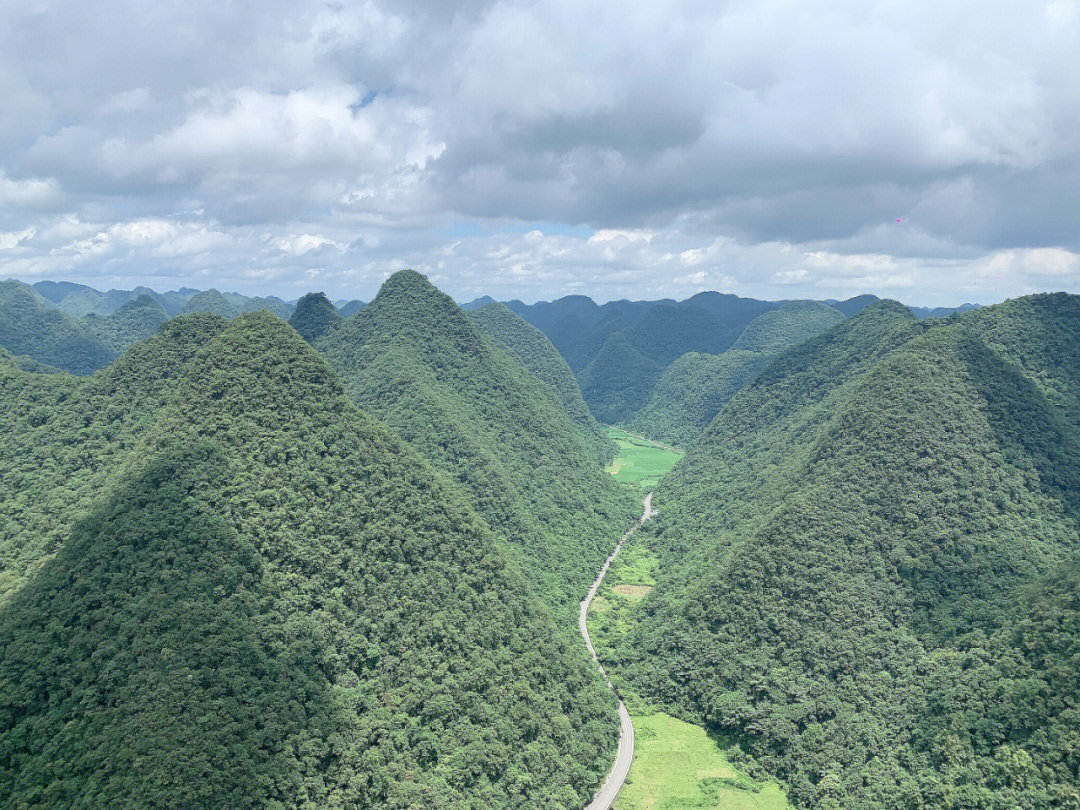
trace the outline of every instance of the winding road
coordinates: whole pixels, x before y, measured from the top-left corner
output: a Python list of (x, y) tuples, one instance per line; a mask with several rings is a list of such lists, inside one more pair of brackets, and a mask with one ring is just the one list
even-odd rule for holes
[[(634, 732), (630, 716), (623, 702), (619, 698), (620, 734), (615, 761), (604, 782), (585, 810), (610, 810), (629, 773), (634, 753)], [(649, 492), (643, 501), (644, 510), (640, 519), (622, 536), (601, 568), (585, 599), (580, 603), (579, 620), (579, 629), (591, 656), (608, 686), (614, 692), (614, 688), (596, 654), (587, 629), (587, 617), (589, 608), (609, 568), (625, 541), (646, 521), (657, 513), (651, 508), (653, 493)]]

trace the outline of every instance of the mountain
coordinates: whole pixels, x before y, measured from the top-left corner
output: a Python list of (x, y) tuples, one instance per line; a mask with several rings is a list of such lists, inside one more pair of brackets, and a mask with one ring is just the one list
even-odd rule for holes
[(610, 337), (579, 377), (582, 394), (597, 419), (603, 423), (610, 424), (620, 423), (628, 418), (645, 404), (654, 385), (665, 368), (662, 364), (642, 354), (621, 331)]
[(789, 303), (760, 315), (748, 324), (732, 345), (733, 349), (773, 354), (795, 346), (844, 320), (844, 315), (827, 304), (807, 301)]
[(316, 293), (312, 292), (305, 295), (298, 301), (289, 322), (308, 343), (312, 343), (319, 337), (342, 320), (341, 316), (323, 292)]
[(79, 291), (87, 291), (96, 292), (86, 285), (66, 281), (56, 282), (45, 280), (30, 285), (34, 291), (46, 299), (58, 305), (68, 294)]
[(824, 302), (847, 317), (853, 317), (860, 312), (866, 307), (880, 300), (877, 296), (869, 294), (865, 294), (841, 301), (837, 300), (828, 300)]
[(614, 447), (585, 404), (575, 378), (566, 362), (544, 334), (501, 304), (492, 302), (473, 309), (469, 315), (478, 328), (499, 347), (517, 359), (535, 376), (550, 387), (563, 410), (575, 425), (584, 439), (593, 449), (596, 456), (606, 465), (614, 454)]
[(117, 354), (104, 342), (60, 310), (48, 308), (29, 286), (16, 281), (1, 281), (0, 286), (0, 346), (14, 355), (25, 355), (36, 361), (77, 374), (88, 374), (108, 364)]
[(88, 332), (96, 337), (113, 351), (119, 354), (136, 341), (145, 339), (154, 334), (170, 317), (156, 300), (148, 295), (143, 294), (123, 305), (115, 313), (106, 316), (88, 315), (79, 320), (79, 324)]
[(933, 308), (925, 307), (909, 307), (918, 318), (943, 318), (956, 313), (963, 313), (980, 307), (979, 305), (970, 303), (965, 303), (957, 307), (937, 307)]
[(623, 638), (598, 640), (608, 670), (624, 676), (623, 689), (710, 726), (737, 760), (748, 758), (784, 780), (798, 806), (838, 808), (1059, 807), (1076, 797), (1080, 709), (1077, 675), (1076, 566), (1080, 490), (1076, 329), (1080, 319), (1080, 297), (1039, 295), (940, 321), (915, 321), (908, 309), (891, 302), (875, 303), (830, 330), (782, 354), (728, 402), (656, 493), (660, 514), (646, 541), (659, 560), (655, 588), (626, 619), (632, 627)]
[(211, 314), (180, 317), (91, 379), (26, 373), (0, 359), (2, 485), (1, 538), (8, 550), (37, 548), (36, 560), (2, 555), (7, 593), (0, 605), (0, 793), (11, 807), (412, 807), (580, 808), (607, 768), (614, 746), (616, 719), (611, 697), (503, 556), (486, 525), (449, 485), (387, 428), (354, 408), (325, 362), (284, 323), (264, 312), (225, 321)]
[(489, 296), (485, 295), (459, 305), (463, 311), (470, 312), (490, 304), (496, 303), (494, 299)]
[(652, 388), (646, 405), (631, 416), (626, 423), (628, 429), (679, 447), (686, 447), (701, 434), (727, 401), (754, 378), (769, 361), (769, 355), (759, 352), (731, 349), (719, 355), (688, 352), (668, 366)]
[(570, 619), (594, 574), (634, 511), (630, 496), (617, 488), (549, 388), (518, 360), (488, 340), (461, 309), (417, 272), (401, 270), (385, 282), (374, 301), (317, 342), (356, 403), (388, 423), (449, 479), (457, 481), (494, 531), (500, 544), (519, 564), (536, 589), (572, 628)]
[(344, 318), (350, 317), (358, 312), (366, 306), (366, 302), (356, 299), (341, 302), (337, 307), (340, 315)]
[(225, 318), (231, 318), (241, 313), (239, 308), (217, 289), (212, 289), (194, 294), (187, 302), (182, 310), (182, 314), (188, 314), (206, 312), (218, 315)]

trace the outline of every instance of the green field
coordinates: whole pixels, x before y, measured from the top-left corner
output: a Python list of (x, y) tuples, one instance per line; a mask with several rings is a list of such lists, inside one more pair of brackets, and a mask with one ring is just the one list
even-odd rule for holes
[(614, 427), (607, 427), (608, 437), (616, 442), (620, 452), (606, 470), (618, 481), (639, 486), (644, 489), (651, 489), (682, 458), (683, 453), (671, 447), (636, 436)]
[(703, 728), (658, 712), (632, 717), (635, 730), (635, 753), (630, 775), (614, 806), (615, 810), (687, 810), (691, 808), (711, 810), (787, 810), (789, 806), (781, 788), (776, 783), (756, 782), (732, 766), (716, 743)]
[[(614, 673), (632, 718), (636, 736), (634, 758), (629, 777), (614, 806), (619, 810), (790, 810), (782, 788), (774, 782), (758, 782), (737, 769), (727, 759), (722, 748), (700, 727), (658, 711)], [(654, 573), (658, 560), (639, 532), (624, 547), (592, 605), (589, 617), (590, 631), (603, 656), (615, 640), (632, 628), (631, 615), (637, 611), (639, 602), (656, 582)]]

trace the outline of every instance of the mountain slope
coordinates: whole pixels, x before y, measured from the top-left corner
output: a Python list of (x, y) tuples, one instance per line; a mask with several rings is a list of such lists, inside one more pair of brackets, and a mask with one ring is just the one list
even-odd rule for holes
[(90, 315), (84, 317), (78, 322), (85, 330), (99, 339), (113, 351), (119, 353), (135, 342), (151, 337), (170, 317), (159, 303), (148, 295), (142, 295), (122, 305), (115, 313), (106, 316)]
[(794, 302), (761, 314), (748, 324), (732, 345), (733, 349), (773, 354), (795, 346), (844, 320), (844, 316), (837, 310), (821, 302)]
[[(615, 729), (610, 698), (501, 557), (485, 524), (394, 435), (353, 407), (323, 361), (283, 322), (261, 312), (226, 323), (209, 315), (183, 319), (123, 359), (133, 365), (123, 382), (152, 390), (154, 373), (171, 378), (171, 391), (151, 408), (132, 407), (116, 390), (113, 421), (144, 420), (135, 441), (111, 457), (112, 475), (98, 479), (93, 506), (61, 533), (60, 549), (20, 583), (0, 609), (0, 791), (15, 807), (515, 807), (579, 808), (607, 765)], [(34, 417), (39, 381), (24, 373), (4, 390), (5, 405)], [(101, 439), (74, 430), (84, 454), (94, 452)], [(104, 375), (70, 384), (101, 389)]]
[(226, 296), (216, 289), (212, 289), (196, 293), (187, 301), (181, 314), (203, 313), (203, 312), (215, 314), (225, 318), (235, 317), (241, 311)]
[(386, 421), (440, 471), (461, 484), (499, 539), (501, 546), (515, 556), (542, 595), (568, 620), (614, 538), (633, 514), (632, 499), (616, 488), (549, 389), (517, 360), (491, 343), (457, 305), (413, 271), (399, 271), (384, 284), (375, 300), (316, 343), (345, 382), (347, 392), (358, 404)]
[(566, 362), (543, 333), (499, 303), (486, 303), (468, 312), (469, 316), (482, 332), (500, 348), (514, 356), (533, 374), (553, 390), (560, 405), (580, 431), (583, 438), (592, 446), (597, 457), (606, 465), (615, 451), (613, 446), (586, 406), (575, 378)]
[(79, 323), (58, 309), (50, 309), (37, 298), (31, 288), (18, 282), (3, 280), (0, 284), (0, 346), (15, 355), (25, 355), (37, 361), (77, 374), (88, 374), (108, 364), (117, 355), (105, 343), (82, 327)]
[[(1077, 692), (1059, 667), (1075, 653), (1080, 627), (1064, 615), (1070, 559), (1080, 547), (1076, 518), (1078, 432), (1066, 417), (1072, 396), (1055, 405), (1034, 382), (1055, 368), (1073, 366), (1075, 351), (1057, 340), (1075, 321), (1075, 308), (1023, 304), (1023, 317), (980, 310), (974, 317), (1030, 366), (1016, 366), (988, 344), (965, 319), (914, 322), (908, 310), (884, 301), (779, 357), (726, 406), (656, 493), (661, 515), (649, 546), (662, 559), (655, 589), (633, 614), (633, 630), (621, 641), (600, 639), (612, 669), (652, 700), (699, 719), (788, 783), (790, 797), (804, 807), (1054, 807), (1076, 792)], [(1029, 589), (1042, 581), (1060, 583), (1038, 625), (1050, 650), (1043, 661), (1027, 649)], [(1017, 351), (1016, 329), (1032, 339), (1029, 348)]]
[(645, 404), (652, 389), (664, 369), (662, 364), (646, 356), (633, 345), (623, 332), (616, 332), (606, 341), (601, 349), (581, 374), (579, 379), (583, 397), (598, 420), (604, 423), (613, 424), (627, 419)]
[(312, 343), (318, 338), (341, 321), (341, 316), (323, 292), (313, 293), (305, 294), (298, 302), (289, 322), (308, 343)]
[(770, 356), (759, 352), (730, 349), (718, 355), (689, 352), (676, 360), (666, 368), (651, 391), (647, 403), (627, 420), (627, 428), (645, 435), (684, 448), (701, 434), (727, 401), (754, 378), (768, 362)]

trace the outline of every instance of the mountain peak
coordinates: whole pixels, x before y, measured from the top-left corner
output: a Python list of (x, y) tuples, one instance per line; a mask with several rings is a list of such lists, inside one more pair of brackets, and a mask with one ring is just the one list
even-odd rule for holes
[(302, 297), (297, 303), (289, 322), (307, 342), (312, 343), (319, 337), (341, 320), (341, 315), (323, 292), (311, 292)]

